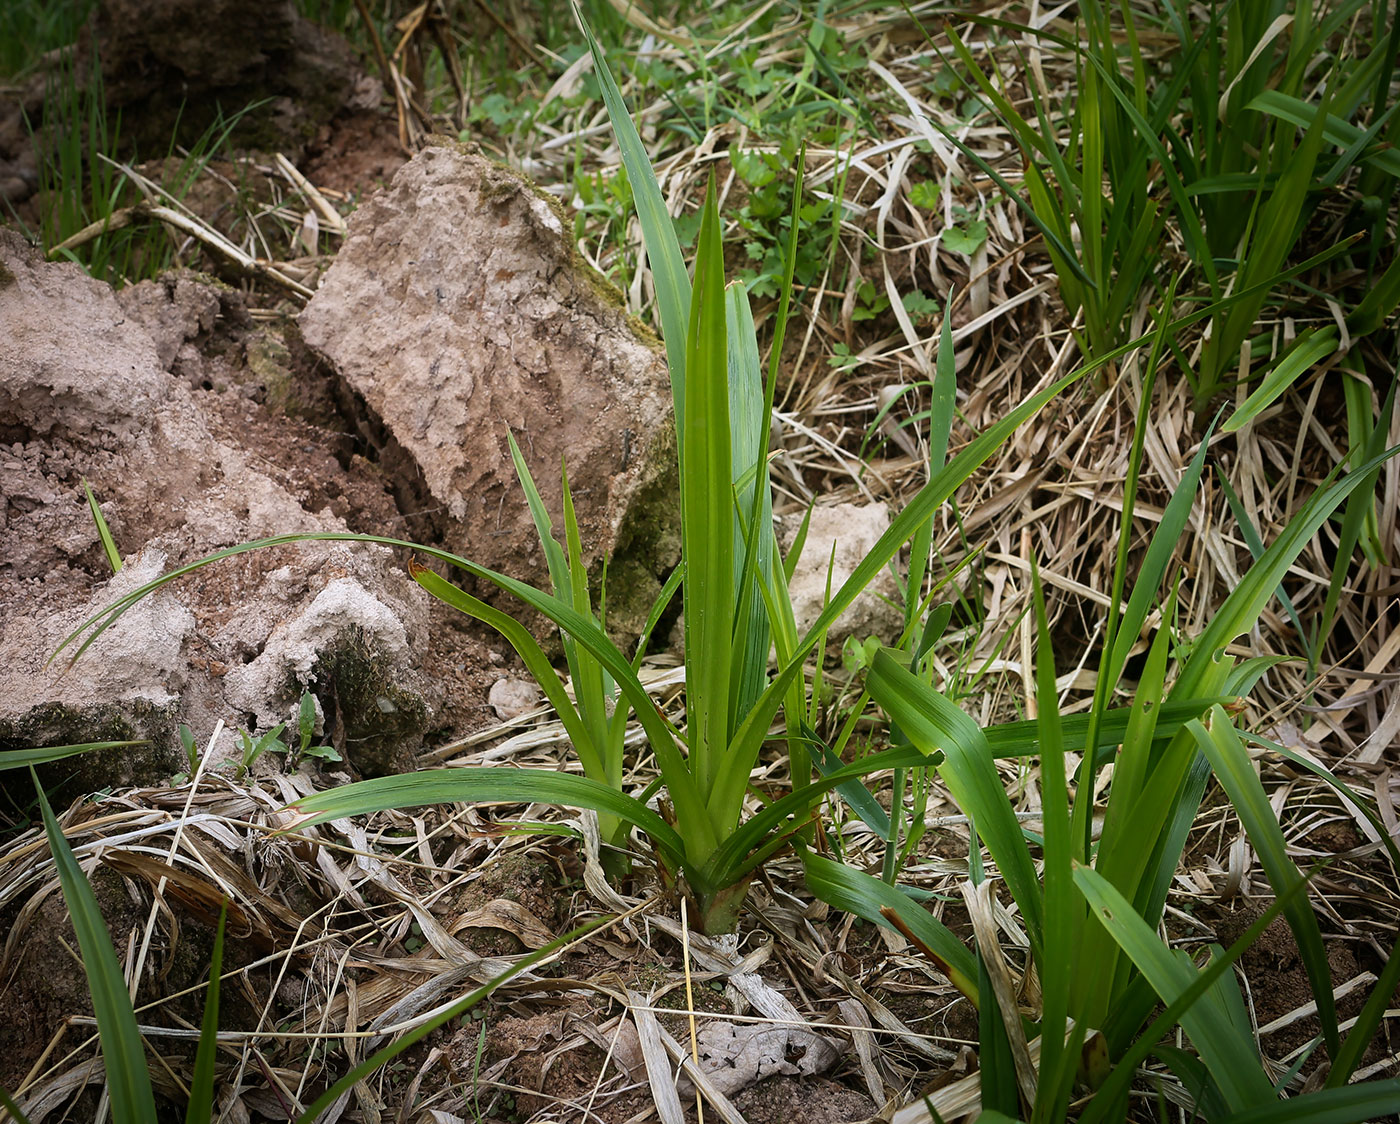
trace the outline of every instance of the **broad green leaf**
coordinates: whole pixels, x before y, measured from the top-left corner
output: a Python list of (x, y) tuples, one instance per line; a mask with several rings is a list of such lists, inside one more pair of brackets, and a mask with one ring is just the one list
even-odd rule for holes
[(1233, 1114), (1220, 1124), (1353, 1124), (1393, 1117), (1400, 1102), (1400, 1079), (1393, 1078), (1341, 1087), (1319, 1090)]
[(1255, 418), (1316, 364), (1335, 352), (1339, 345), (1336, 329), (1330, 326), (1323, 329), (1308, 329), (1300, 335), (1288, 352), (1273, 368), (1260, 384), (1221, 427), (1223, 432), (1235, 432)]
[(1368, 482), (1369, 473), (1400, 450), (1399, 445), (1358, 466), (1344, 477), (1319, 488), (1304, 506), (1292, 519), (1265, 553), (1249, 570), (1213, 616), (1204, 631), (1192, 643), (1191, 653), (1172, 691), (1171, 698), (1200, 694), (1200, 685), (1209, 681), (1227, 644), (1250, 629), (1277, 589), (1284, 575), (1312, 537), (1331, 514), (1355, 489)]
[[(1229, 797), (1274, 890), (1280, 894), (1303, 879), (1301, 873), (1289, 857), (1282, 831), (1262, 785), (1230, 719), (1220, 706), (1213, 707), (1205, 724), (1193, 721), (1187, 725)], [(1330, 970), (1318, 923), (1309, 901), (1303, 897), (1285, 911), (1310, 982), (1329, 1053), (1334, 1059), (1341, 1047)]]
[(889, 918), (898, 917), (908, 935), (919, 943), (962, 994), (976, 1006), (979, 1002), (976, 958), (945, 926), (904, 894), (876, 878), (803, 849), (801, 855), (807, 885), (814, 895), (834, 908), (853, 914), (869, 922), (900, 931)]
[(916, 747), (929, 755), (941, 750), (946, 758), (937, 769), (961, 811), (972, 818), (1019, 907), (1037, 960), (1043, 964), (1043, 904), (1039, 882), (1019, 824), (1009, 802), (986, 739), (980, 727), (952, 702), (899, 664), (885, 649), (880, 649), (867, 678), (867, 690)]
[[(1121, 1119), (1121, 1107), (1140, 1066), (1182, 1017), (1248, 949), (1254, 945), (1287, 905), (1298, 899), (1305, 889), (1300, 883), (1269, 905), (1223, 956), (1214, 957), (1199, 971), (1191, 985), (1156, 1016), (1146, 1030), (1137, 1036), (1117, 1060), (1116, 1064), (1081, 1117), (1080, 1124), (1102, 1124), (1109, 1119)], [(1147, 1004), (1144, 1013), (1154, 1005)]]
[[(1073, 877), (1095, 914), (1151, 984), (1164, 1003), (1171, 1004), (1199, 980), (1200, 974), (1187, 957), (1165, 946), (1154, 931), (1133, 910), (1131, 904), (1105, 879), (1087, 867), (1077, 866)], [(1232, 1109), (1238, 1111), (1274, 1101), (1274, 1091), (1253, 1049), (1252, 1037), (1236, 1033), (1230, 1026), (1200, 1009), (1199, 1002), (1180, 1014), (1180, 1019)]]
[(713, 180), (705, 199), (696, 260), (696, 277), (687, 350), (687, 408), (680, 434), (682, 553), (687, 565), (684, 581), (687, 740), (690, 748), (690, 764), (717, 834), (726, 834), (739, 819), (742, 798), (716, 799), (717, 779), (729, 741), (730, 670), (733, 662), (733, 616), (735, 608), (733, 483), (723, 254)]
[(337, 819), (387, 810), (441, 803), (542, 803), (581, 808), (612, 814), (640, 828), (677, 867), (687, 860), (686, 844), (682, 837), (644, 803), (591, 778), (545, 770), (524, 770), (486, 766), (422, 770), (414, 773), (373, 778), (313, 794), (290, 804), (298, 818), (282, 830), (295, 830)]
[(145, 1058), (144, 1043), (136, 1020), (127, 984), (93, 891), (60, 828), (36, 775), (32, 773), (45, 829), (67, 908), (76, 932), (93, 1004), (107, 1077), (113, 1124), (148, 1124), (156, 1118), (153, 1094)]

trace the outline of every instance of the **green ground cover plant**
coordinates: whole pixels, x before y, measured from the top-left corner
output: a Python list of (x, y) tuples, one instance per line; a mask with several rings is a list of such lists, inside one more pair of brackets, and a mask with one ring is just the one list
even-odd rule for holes
[[(1299, 946), (1318, 1008), (1324, 1046), (1333, 1063), (1325, 1090), (1287, 1102), (1298, 1119), (1366, 1119), (1400, 1097), (1395, 1081), (1341, 1093), (1379, 1024), (1384, 998), (1369, 1006), (1344, 1041), (1337, 1026), (1330, 971), (1302, 874), (1286, 855), (1280, 826), (1222, 701), (1244, 697), (1278, 657), (1259, 657), (1235, 667), (1226, 645), (1253, 626), (1298, 551), (1376, 466), (1370, 462), (1318, 492), (1248, 573), (1198, 638), (1172, 637), (1178, 593), (1174, 583), (1124, 725), (1109, 721), (1107, 702), (1119, 685), (1128, 653), (1166, 576), (1175, 543), (1186, 527), (1209, 442), (1205, 441), (1163, 516), (1126, 603), (1124, 597), (1128, 538), (1122, 535), (1093, 709), (1070, 729), (1059, 715), (1049, 624), (1036, 575), (1038, 719), (984, 731), (944, 694), (886, 649), (874, 655), (867, 687), (899, 733), (940, 760), (937, 771), (999, 869), (1027, 932), (1029, 959), (1043, 995), (1041, 1017), (1025, 1028), (1008, 991), (993, 988), (986, 962), (1003, 957), (994, 932), (978, 931), (975, 958), (948, 930), (875, 879), (815, 855), (805, 855), (809, 886), (826, 900), (911, 935), (981, 1011), (983, 1107), (1034, 1121), (1063, 1120), (1077, 1080), (1097, 1090), (1081, 1120), (1125, 1119), (1132, 1068), (1154, 1049), (1198, 1095), (1197, 1108), (1210, 1120), (1276, 1106), (1278, 1093), (1262, 1069), (1234, 979), (1220, 968), (1209, 976), (1157, 937), (1168, 889), (1211, 774), (1224, 787), (1245, 825)], [(1044, 826), (1037, 834), (1019, 824), (993, 762), (999, 753), (1039, 757)], [(1157, 1004), (1169, 1006), (1197, 1049), (1196, 1056), (1162, 1045), (1160, 1019), (1144, 1030)], [(1139, 416), (1123, 524), (1129, 525), (1148, 415)], [(1090, 830), (1103, 771), (1113, 765), (1101, 835)], [(1393, 950), (1374, 995), (1389, 996), (1400, 979), (1400, 958)], [(1148, 368), (1149, 386), (1166, 342), (1163, 320)], [(1066, 751), (1082, 753), (1076, 775), (1066, 776)], [(1031, 1064), (1027, 1044), (1040, 1036), (1039, 1066)]]
[[(1282, 3), (1226, 4), (1210, 10), (1168, 3), (1154, 22), (1125, 4), (1118, 11), (1097, 2), (1082, 6), (1084, 35), (1075, 42), (1046, 31), (1033, 33), (1047, 48), (1073, 52), (1079, 92), (1062, 114), (1041, 82), (1029, 82), (1029, 111), (1020, 110), (996, 72), (988, 73), (954, 28), (948, 31), (965, 82), (985, 97), (1026, 158), (1023, 190), (1018, 190), (959, 138), (944, 134), (1022, 206), (1044, 238), (1067, 306), (1083, 315), (1081, 345), (1085, 354), (1099, 354), (1125, 340), (1138, 303), (1161, 293), (1170, 264), (1169, 232), (1179, 232), (1191, 270), (1188, 283), (1213, 300), (1277, 275), (1301, 245), (1321, 202), (1350, 182), (1340, 228), (1355, 234), (1339, 241), (1337, 252), (1369, 250), (1368, 277), (1390, 256), (1381, 294), (1368, 286), (1347, 292), (1357, 328), (1376, 328), (1394, 308), (1393, 251), (1371, 215), (1379, 199), (1392, 196), (1400, 162), (1388, 143), (1397, 123), (1387, 92), (1396, 46), (1393, 25), (1378, 19), (1339, 51), (1328, 48), (1340, 31), (1372, 6), (1357, 0), (1321, 12)], [(1340, 345), (1334, 331), (1307, 332), (1279, 353), (1257, 327), (1264, 309), (1285, 306), (1299, 294), (1278, 282), (1215, 314), (1200, 360), (1178, 363), (1191, 383), (1199, 412), (1237, 381), (1266, 380), (1250, 407), (1260, 409)], [(1147, 32), (1175, 36), (1171, 69), (1165, 72), (1142, 44)], [(970, 17), (989, 31), (1024, 29), (994, 18)], [(1369, 128), (1352, 123), (1363, 114)]]
[[(1315, 195), (1326, 144), (1349, 171), (1386, 176), (1380, 139), (1392, 116), (1359, 130), (1344, 118), (1254, 93), (1239, 114), (1259, 118), (1282, 174), (1217, 170), (1209, 191), (1181, 192), (1195, 209), (1207, 195), (1250, 200), (1256, 234), (1216, 254), (1196, 217), (1218, 283), (1201, 289), (1189, 314), (1175, 319), (1177, 282), (1147, 269), (1123, 284), (1178, 218), (1176, 193), (1152, 182), (1152, 150), (1112, 145), (1139, 125), (1142, 59), (1119, 49), (1099, 10), (1081, 72), (1101, 94), (1096, 110), (1080, 106), (1083, 148), (1060, 154), (1066, 181), (1043, 148), (1041, 220), (1067, 299), (1080, 284), (1085, 362), (949, 455), (955, 408), (950, 317), (945, 314), (927, 414), (928, 480), (811, 629), (798, 636), (785, 586), (790, 564), (773, 543), (769, 427), (790, 293), (830, 266), (842, 207), (804, 203), (802, 185), (773, 174), (772, 152), (733, 151), (730, 163), (750, 191), (737, 216), (748, 282), (726, 285), (720, 211), (713, 182), (699, 214), (673, 219), (599, 47), (590, 42), (597, 79), (621, 144), (627, 183), (595, 185), (612, 218), (637, 208), (672, 375), (682, 485), (683, 561), (649, 620), (679, 590), (686, 610), (687, 724), (680, 730), (656, 710), (637, 673), (646, 640), (630, 655), (611, 643), (584, 574), (566, 469), (560, 534), (512, 437), (514, 463), (550, 566), (550, 590), (537, 590), (443, 551), (377, 535), (288, 535), (223, 551), (164, 576), (93, 619), (85, 645), (140, 597), (197, 567), (246, 550), (315, 538), (392, 544), (497, 585), (559, 626), (568, 677), (516, 619), (415, 562), (410, 571), (428, 593), (494, 628), (511, 643), (560, 716), (582, 773), (459, 767), (359, 783), (298, 801), (302, 824), (432, 802), (537, 800), (596, 811), (610, 875), (626, 877), (642, 835), (663, 882), (687, 894), (703, 930), (723, 934), (737, 927), (749, 882), (768, 859), (795, 849), (812, 890), (832, 905), (908, 935), (979, 1009), (983, 1120), (1124, 1119), (1139, 1064), (1155, 1055), (1194, 1098), (1193, 1114), (1208, 1121), (1369, 1119), (1392, 1109), (1400, 1090), (1394, 1081), (1349, 1086), (1400, 974), (1393, 952), (1357, 1024), (1343, 1035), (1306, 876), (1286, 855), (1279, 823), (1254, 772), (1232, 713), (1279, 657), (1235, 662), (1227, 650), (1270, 604), (1299, 553), (1340, 513), (1341, 545), (1321, 625), (1299, 631), (1315, 666), (1355, 547), (1380, 552), (1372, 492), (1385, 459), (1392, 396), (1373, 418), (1369, 383), (1347, 380), (1351, 456), (1267, 547), (1238, 498), (1232, 505), (1255, 563), (1202, 634), (1185, 635), (1172, 559), (1208, 461), (1209, 431), (1161, 519), (1129, 590), (1130, 531), (1156, 372), (1197, 323), (1249, 336), (1286, 284), (1335, 258), (1331, 249), (1298, 264), (1297, 229), (1272, 261), (1259, 240), (1281, 238), (1270, 200)], [(932, 513), (1058, 392), (1150, 344), (1100, 663), (1089, 713), (1060, 716), (1053, 645), (1037, 573), (1034, 600), (1038, 718), (981, 727), (958, 706), (979, 673), (935, 687), (931, 655), (946, 636), (961, 592), (932, 562)], [(1237, 810), (1278, 900), (1233, 946), (1193, 960), (1160, 936), (1168, 890), (1212, 776)], [(1329, 1068), (1323, 1088), (1286, 1099), (1262, 1066), (1230, 967), (1276, 915), (1287, 917), (1310, 975)], [(974, 824), (969, 905), (991, 907), (984, 848), (1010, 893), (1029, 951), (1009, 956), (992, 927), (960, 942), (899, 886), (901, 870), (921, 842), (924, 802), (938, 778)], [(904, 636), (893, 650), (859, 643), (850, 651), (865, 686), (829, 745), (818, 737), (824, 631), (907, 542), (911, 559), (903, 580)], [(1222, 427), (1239, 430), (1336, 350), (1337, 336), (1305, 330)], [(878, 878), (826, 856), (843, 854), (822, 810), (833, 792), (884, 844)], [(1016, 819), (996, 759), (1037, 760), (1045, 807), (1039, 833)], [(1254, 76), (1238, 45), (1267, 38), (1252, 23), (1233, 38), (1193, 39), (1190, 51), (1235, 75), (1242, 96)], [(781, 738), (788, 749), (788, 792), (756, 799), (748, 780), (766, 744)], [(633, 792), (624, 779), (624, 734), (633, 720), (643, 727), (659, 776)], [(889, 717), (888, 745), (844, 764), (870, 697)], [(764, 378), (750, 300), (780, 296), (772, 364)], [(1127, 658), (1156, 608), (1162, 618), (1135, 689), (1124, 682)], [(1041, 987), (1039, 1009), (1024, 1011), (1005, 988), (1006, 962)], [(1097, 200), (1056, 198), (1065, 181), (1090, 194), (1084, 164), (1101, 166), (1111, 188)], [(1358, 302), (1348, 319), (1380, 327), (1395, 305), (1388, 296)], [(305, 1120), (389, 1056), (381, 1051), (323, 1094)], [(1127, 324), (1145, 302), (1158, 307), (1156, 331), (1133, 340)], [(863, 780), (888, 769), (894, 796), (886, 813)], [(874, 285), (857, 302), (873, 318), (888, 310)], [(1068, 236), (1086, 226), (1107, 232), (1097, 250)], [(304, 700), (297, 720), (304, 754), (315, 727)], [(1374, 813), (1329, 775), (1322, 779), (1374, 821)], [(820, 31), (802, 67), (828, 59)], [(1091, 137), (1089, 113), (1118, 117)], [(696, 244), (693, 283), (681, 250)], [(1167, 1041), (1179, 1025), (1191, 1048)], [(1056, 234), (1055, 212), (1076, 216)]]

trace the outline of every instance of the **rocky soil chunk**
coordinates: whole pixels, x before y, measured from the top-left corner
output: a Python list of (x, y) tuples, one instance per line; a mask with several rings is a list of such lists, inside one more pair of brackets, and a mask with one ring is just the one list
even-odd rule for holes
[(555, 522), (562, 526), (560, 459), (566, 459), (587, 562), (596, 575), (608, 555), (607, 596), (610, 626), (635, 635), (678, 552), (673, 433), (668, 380), (658, 342), (628, 318), (618, 296), (578, 257), (559, 207), (521, 176), (453, 144), (427, 148), (399, 171), (390, 186), (352, 215), (348, 239), (298, 322), (307, 343), (327, 360), (412, 460), (445, 519), (444, 538), (450, 548), (481, 564), (548, 587), (547, 566), (508, 451), (507, 432), (514, 433)]
[[(303, 544), (253, 552), (205, 568), (139, 605), (93, 644), (77, 665), (45, 661), (76, 624), (163, 570), (239, 542), (290, 532), (347, 529), (329, 507), (309, 511), (281, 481), (269, 449), (257, 444), (270, 432), (249, 426), (245, 448), (215, 409), (220, 396), (195, 388), (235, 361), (208, 343), (220, 320), (234, 309), (225, 292), (186, 276), (117, 295), (72, 264), (47, 264), (17, 235), (0, 229), (0, 749), (123, 738), (150, 738), (148, 751), (98, 756), (82, 784), (153, 783), (184, 765), (175, 729), (183, 720), (204, 738), (217, 720), (261, 730), (287, 718), (304, 688), (313, 689), (348, 761), (362, 772), (384, 772), (420, 738), (435, 700), (416, 667), (426, 647), (426, 597), (399, 569), (388, 550), (341, 544)], [(84, 498), (83, 480), (90, 482), (127, 565), (113, 577)]]

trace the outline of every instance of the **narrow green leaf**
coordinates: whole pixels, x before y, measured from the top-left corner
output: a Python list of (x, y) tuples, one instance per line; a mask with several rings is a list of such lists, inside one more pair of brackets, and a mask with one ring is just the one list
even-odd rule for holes
[[(1233, 725), (1224, 709), (1213, 707), (1206, 724), (1193, 721), (1187, 725), (1229, 797), (1272, 886), (1279, 895), (1303, 878), (1301, 873), (1288, 856), (1285, 840), (1268, 798)], [(1285, 911), (1312, 989), (1329, 1055), (1335, 1059), (1341, 1046), (1330, 971), (1317, 918), (1307, 898), (1302, 898)]]
[(416, 582), (440, 601), (492, 627), (511, 644), (559, 717), (587, 776), (604, 783), (610, 781), (600, 746), (576, 709), (557, 673), (533, 635), (512, 616), (483, 602), (426, 567), (411, 567), (410, 571)]
[(31, 1124), (27, 1116), (4, 1088), (0, 1086), (0, 1104), (12, 1117), (14, 1124)]
[(154, 1100), (144, 1053), (144, 1042), (139, 1031), (126, 982), (93, 891), (60, 828), (37, 776), (31, 772), (38, 796), (45, 829), (66, 904), (77, 935), (98, 1028), (114, 1124), (148, 1124), (156, 1118)]
[(1354, 1124), (1393, 1116), (1400, 1101), (1400, 1081), (1394, 1078), (1337, 1088), (1318, 1090), (1280, 1102), (1265, 1104), (1227, 1117), (1221, 1124)]
[[(1108, 881), (1089, 868), (1078, 865), (1073, 877), (1095, 914), (1151, 984), (1164, 1003), (1171, 1004), (1199, 981), (1200, 974), (1184, 954), (1178, 954), (1164, 945), (1153, 930), (1133, 910), (1132, 906)], [(1180, 1019), (1232, 1109), (1237, 1111), (1274, 1101), (1274, 1091), (1259, 1062), (1250, 1037), (1237, 1034), (1230, 1026), (1208, 1017), (1195, 1005), (1179, 1014)]]
[(0, 771), (42, 764), (93, 751), (146, 745), (151, 744), (143, 739), (134, 741), (116, 741), (88, 743), (73, 745), (0, 751)]
[[(1265, 546), (1248, 512), (1222, 469), (1217, 466), (1217, 478), (1253, 560), (1257, 561), (1265, 553)], [(1308, 636), (1284, 587), (1279, 585), (1276, 594), (1300, 637), (1307, 641)]]
[[(1274, 116), (1306, 130), (1313, 128), (1319, 113), (1319, 108), (1276, 90), (1265, 90), (1253, 99), (1247, 108)], [(1328, 112), (1325, 117), (1321, 135), (1330, 144), (1339, 148), (1348, 148), (1365, 135), (1364, 130)], [(1400, 177), (1400, 153), (1381, 143), (1361, 154), (1362, 162), (1374, 166), (1389, 176)]]
[(1301, 334), (1287, 353), (1274, 366), (1258, 387), (1221, 427), (1223, 432), (1235, 432), (1255, 418), (1316, 364), (1335, 352), (1339, 345), (1336, 329), (1330, 326), (1323, 329), (1308, 329)]
[(690, 313), (691, 287), (680, 245), (645, 148), (608, 67), (606, 57), (574, 1), (572, 7), (587, 40), (594, 67), (627, 173), (657, 294), (657, 305), (668, 358), (678, 430), (683, 425), (686, 381), (686, 342)]
[(986, 739), (980, 727), (948, 699), (899, 664), (885, 649), (879, 650), (867, 678), (867, 690), (916, 747), (928, 754), (941, 750), (946, 758), (937, 769), (960, 809), (974, 820), (978, 835), (984, 840), (1020, 910), (1038, 963), (1044, 963), (1043, 906), (1039, 881)]
[[(1081, 1117), (1080, 1124), (1102, 1124), (1109, 1119), (1121, 1119), (1121, 1109), (1139, 1067), (1183, 1016), (1248, 949), (1253, 946), (1286, 906), (1301, 896), (1305, 886), (1300, 884), (1272, 903), (1248, 928), (1223, 956), (1215, 957), (1201, 970), (1188, 988), (1177, 996), (1126, 1049)], [(1154, 1005), (1144, 1004), (1144, 1015)]]
[(696, 262), (696, 278), (687, 351), (687, 408), (680, 441), (682, 552), (687, 567), (683, 587), (685, 621), (686, 707), (690, 764), (717, 834), (724, 835), (739, 819), (742, 797), (717, 796), (717, 778), (729, 740), (729, 700), (735, 604), (733, 482), (723, 253), (713, 179), (703, 207)]
[(503, 973), (431, 1017), (408, 1033), (366, 1058), (326, 1090), (296, 1119), (296, 1124), (314, 1124), (333, 1103), (359, 1083), (389, 1063), (394, 1058), (441, 1027), (459, 1018), (511, 979), (553, 955), (558, 950), (581, 939), (589, 933), (616, 920), (614, 916), (605, 916), (581, 926), (521, 958)]
[(221, 906), (211, 957), (209, 988), (207, 992), (199, 1042), (195, 1060), (185, 1124), (209, 1124), (213, 1111), (215, 1063), (217, 1059), (221, 977), (227, 910), (227, 899)]
[(83, 477), (82, 482), (90, 513), (93, 519), (105, 554), (113, 574), (120, 572), (123, 566), (119, 551), (111, 534), (110, 529), (102, 513), (95, 497), (87, 481)]
[(1399, 445), (1358, 466), (1339, 481), (1326, 482), (1292, 518), (1276, 540), (1243, 577), (1192, 645), (1191, 652), (1173, 689), (1171, 697), (1200, 694), (1200, 685), (1209, 679), (1228, 643), (1250, 629), (1273, 595), (1287, 570), (1331, 513), (1357, 488), (1368, 482), (1369, 473), (1400, 450)]
[(677, 867), (687, 862), (687, 851), (684, 839), (644, 803), (590, 778), (544, 770), (522, 770), (486, 766), (423, 770), (415, 773), (373, 778), (317, 793), (295, 801), (289, 806), (298, 813), (298, 819), (284, 830), (294, 830), (341, 818), (387, 810), (442, 803), (542, 803), (581, 808), (612, 814), (640, 828)]
[(834, 908), (853, 914), (869, 922), (899, 931), (888, 915), (897, 916), (912, 937), (917, 939), (955, 986), (977, 1006), (980, 1000), (976, 982), (978, 970), (975, 957), (945, 926), (904, 894), (876, 878), (803, 849), (801, 855), (807, 885), (814, 895)]
[[(1044, 830), (1044, 964), (1040, 973), (1042, 989), (1041, 1056), (1032, 1121), (1057, 1124), (1065, 1119), (1077, 1069), (1077, 1049), (1067, 1051), (1065, 1044), (1072, 980), (1068, 966), (1075, 962), (1076, 938), (1084, 908), (1072, 880), (1072, 863), (1076, 855), (1071, 826), (1053, 647), (1038, 566), (1032, 556), (1032, 581), (1036, 620), (1036, 697), (1041, 745), (1041, 788)], [(1077, 1030), (1076, 1042), (1083, 1034)]]

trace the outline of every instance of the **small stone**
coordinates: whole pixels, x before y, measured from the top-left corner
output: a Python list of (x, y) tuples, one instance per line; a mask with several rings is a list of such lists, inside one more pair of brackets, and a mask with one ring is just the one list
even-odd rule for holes
[(499, 719), (506, 721), (513, 719), (534, 709), (539, 705), (542, 695), (537, 685), (525, 679), (507, 677), (496, 681), (491, 688), (487, 699)]

